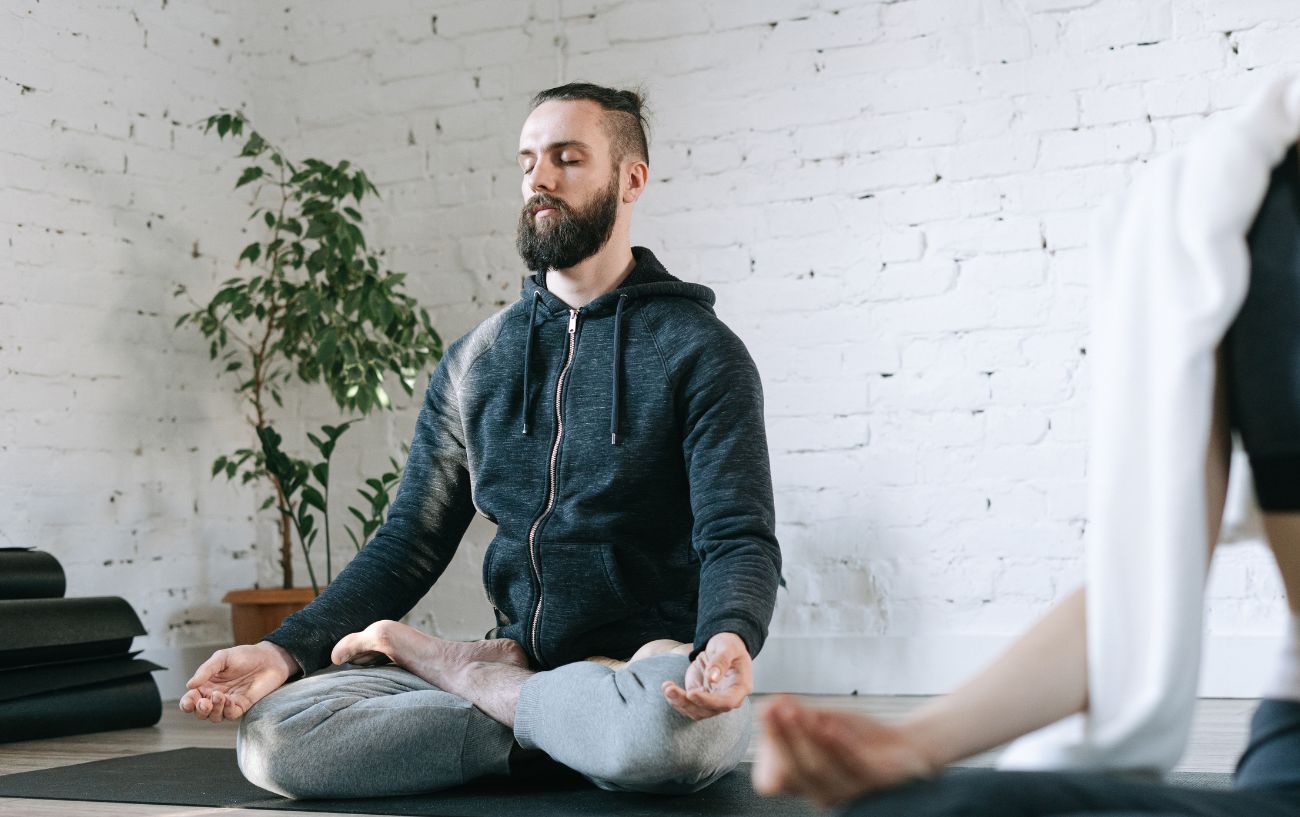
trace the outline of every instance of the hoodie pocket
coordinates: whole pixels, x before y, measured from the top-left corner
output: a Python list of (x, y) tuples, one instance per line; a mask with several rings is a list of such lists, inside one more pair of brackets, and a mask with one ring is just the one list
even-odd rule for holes
[(554, 614), (575, 621), (609, 620), (611, 612), (634, 612), (638, 606), (620, 570), (609, 543), (567, 543), (547, 542), (542, 544), (543, 599), (544, 617), (551, 619)]
[(567, 543), (547, 542), (542, 544), (542, 593), (538, 625), (539, 643), (542, 659), (550, 667), (596, 655), (626, 657), (647, 641), (649, 611), (637, 603), (627, 584), (633, 577), (620, 575), (619, 566), (609, 543)]
[(493, 540), (485, 554), (482, 573), (483, 584), (488, 600), (498, 615), (498, 625), (502, 621), (519, 622), (528, 614), (533, 586), (528, 551), (525, 543), (498, 536)]

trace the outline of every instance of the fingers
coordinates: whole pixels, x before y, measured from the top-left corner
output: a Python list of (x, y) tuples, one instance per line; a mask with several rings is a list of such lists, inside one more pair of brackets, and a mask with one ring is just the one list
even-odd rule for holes
[(661, 687), (666, 698), (677, 711), (694, 720), (701, 720), (740, 708), (748, 694), (738, 688), (719, 693), (710, 693), (699, 690), (688, 690), (670, 681), (665, 681)]
[(783, 696), (770, 703), (760, 714), (759, 721), (761, 732), (758, 763), (755, 768), (754, 787), (759, 793), (769, 795), (785, 793), (799, 794), (804, 790), (804, 782), (800, 776), (800, 770), (791, 752), (789, 739), (786, 734), (788, 728), (779, 716), (781, 709), (794, 705), (793, 699)]
[(741, 687), (733, 687), (717, 692), (712, 692), (701, 689), (690, 690), (686, 693), (689, 700), (696, 705), (710, 711), (711, 714), (719, 714), (739, 708), (749, 694), (747, 690)]
[(227, 659), (226, 650), (218, 650), (196, 669), (195, 673), (187, 683), (187, 688), (194, 689), (207, 682), (213, 676), (225, 668)]
[(701, 720), (713, 716), (717, 713), (692, 701), (686, 690), (671, 681), (665, 681), (661, 687), (665, 697), (677, 712), (693, 720)]
[(201, 720), (205, 720), (214, 723), (220, 723), (225, 720), (237, 720), (245, 714), (249, 703), (212, 688), (188, 690), (181, 698), (179, 704), (181, 710), (194, 715)]
[(830, 747), (824, 734), (826, 725), (833, 722), (834, 714), (805, 709), (790, 698), (775, 703), (763, 713), (762, 722), (769, 736), (770, 756), (774, 761), (763, 784), (771, 791), (784, 791), (804, 795), (824, 808), (856, 796), (869, 788), (869, 783), (843, 764), (835, 750)]
[(752, 772), (752, 784), (755, 791), (763, 795), (774, 795), (783, 792), (788, 768), (788, 764), (783, 755), (783, 746), (775, 740), (764, 719), (765, 711), (759, 715), (758, 722), (759, 730), (755, 760)]

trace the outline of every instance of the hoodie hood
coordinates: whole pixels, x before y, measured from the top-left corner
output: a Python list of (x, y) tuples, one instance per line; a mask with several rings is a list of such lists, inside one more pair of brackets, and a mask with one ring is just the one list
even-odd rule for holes
[[(685, 282), (668, 273), (651, 251), (643, 247), (632, 247), (635, 266), (617, 288), (598, 297), (575, 311), (585, 317), (600, 317), (613, 312), (614, 353), (611, 374), (610, 445), (620, 444), (621, 386), (623, 351), (623, 312), (629, 302), (662, 297), (685, 298), (695, 301), (712, 314), (716, 296), (707, 286)], [(533, 402), (529, 387), (529, 374), (534, 336), (538, 326), (538, 309), (544, 310), (552, 317), (568, 314), (573, 309), (546, 288), (546, 271), (530, 276), (525, 282), (520, 296), (529, 306), (529, 328), (524, 352), (522, 385), (523, 397), (522, 434), (531, 434)]]

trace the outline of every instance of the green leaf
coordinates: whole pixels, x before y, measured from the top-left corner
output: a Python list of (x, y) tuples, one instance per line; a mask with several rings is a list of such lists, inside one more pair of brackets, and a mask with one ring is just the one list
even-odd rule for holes
[(240, 260), (246, 259), (255, 264), (260, 256), (261, 248), (259, 242), (253, 242), (244, 249), (240, 256)]
[(315, 488), (309, 485), (302, 486), (302, 496), (303, 502), (322, 511), (326, 510), (326, 504), (323, 495)]
[(328, 488), (329, 476), (329, 463), (318, 463), (312, 467), (312, 474), (321, 486)]
[(215, 477), (219, 472), (223, 470), (228, 460), (227, 456), (221, 456), (213, 462), (211, 476)]
[(263, 169), (259, 166), (246, 167), (241, 175), (235, 187), (237, 189), (242, 186), (262, 177), (264, 173)]
[(274, 228), (276, 221), (274, 214), (268, 211), (264, 216), (264, 220), (268, 228)]
[(249, 156), (258, 154), (265, 149), (266, 144), (262, 136), (255, 131), (251, 133), (249, 138), (239, 156)]

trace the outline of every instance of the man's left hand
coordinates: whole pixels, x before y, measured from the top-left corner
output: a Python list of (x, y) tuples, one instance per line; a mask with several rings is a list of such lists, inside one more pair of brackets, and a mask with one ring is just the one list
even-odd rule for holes
[(684, 687), (667, 680), (662, 686), (663, 695), (677, 711), (694, 720), (701, 720), (733, 710), (741, 706), (752, 690), (752, 660), (744, 641), (735, 633), (719, 633), (711, 638), (705, 648), (687, 668)]

